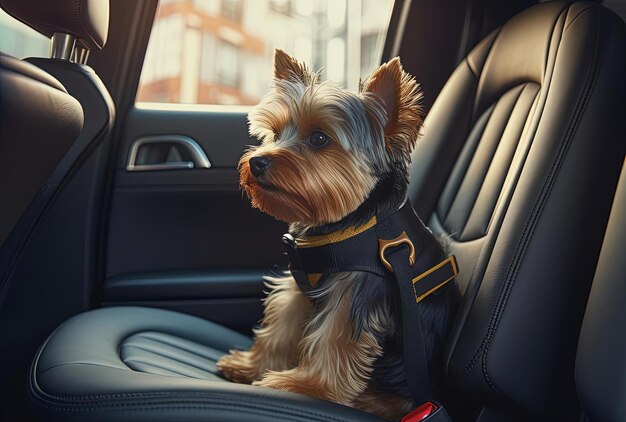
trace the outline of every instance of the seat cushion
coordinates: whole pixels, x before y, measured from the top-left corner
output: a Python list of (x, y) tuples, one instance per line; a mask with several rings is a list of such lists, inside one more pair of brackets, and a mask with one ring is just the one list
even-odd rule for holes
[(181, 376), (200, 379), (217, 380), (221, 379), (216, 373), (216, 362), (223, 355), (224, 351), (173, 335), (154, 331), (146, 331), (129, 336), (120, 346), (119, 351), (122, 361), (130, 368), (136, 371), (164, 375)]
[(31, 369), (29, 393), (45, 418), (69, 420), (171, 420), (236, 421), (248, 420), (263, 421), (382, 421), (377, 417), (340, 405), (296, 394), (259, 387), (230, 383), (219, 376), (215, 365), (217, 360), (231, 348), (249, 348), (253, 341), (248, 337), (208, 321), (172, 311), (137, 307), (112, 307), (92, 311), (78, 315), (66, 321), (52, 334), (38, 352)]

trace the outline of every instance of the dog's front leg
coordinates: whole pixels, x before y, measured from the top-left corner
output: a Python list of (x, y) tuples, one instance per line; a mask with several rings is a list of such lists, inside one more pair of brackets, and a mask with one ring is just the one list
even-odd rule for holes
[(310, 302), (301, 291), (293, 278), (289, 276), (280, 278), (266, 278), (270, 292), (264, 303), (264, 316), (259, 329), (254, 329), (255, 341), (250, 351), (231, 350), (229, 354), (222, 357), (217, 363), (217, 367), (224, 376), (232, 381), (242, 383), (249, 383), (260, 378), (268, 370), (282, 371), (297, 366), (299, 354), (298, 343), (302, 337), (303, 325), (311, 310), (312, 306)]
[[(374, 334), (374, 330), (382, 326), (372, 321), (364, 321), (360, 330), (355, 329), (355, 322), (351, 316), (352, 297), (353, 289), (341, 287), (331, 292), (327, 297), (320, 299), (312, 317), (308, 323), (301, 344), (301, 359), (297, 367), (282, 372), (268, 371), (260, 381), (256, 381), (252, 384), (304, 394), (352, 406), (355, 400), (366, 388), (372, 372), (375, 360), (382, 355), (382, 348)], [(376, 316), (369, 315), (368, 319), (376, 319)]]

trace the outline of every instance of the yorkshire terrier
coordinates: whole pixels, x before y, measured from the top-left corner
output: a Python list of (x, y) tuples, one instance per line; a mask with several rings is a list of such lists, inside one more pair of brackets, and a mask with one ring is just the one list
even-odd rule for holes
[[(415, 79), (404, 71), (397, 57), (382, 65), (360, 84), (358, 93), (351, 92), (330, 81), (320, 82), (320, 75), (281, 50), (275, 50), (272, 91), (248, 114), (250, 134), (262, 143), (247, 150), (239, 162), (240, 181), (253, 206), (277, 219), (290, 223), (289, 232), (298, 243), (343, 233), (357, 233), (375, 217), (396, 211), (405, 204), (410, 158), (422, 125), (420, 102), (422, 95)], [(362, 270), (309, 275), (310, 289), (305, 289), (291, 276), (266, 278), (269, 293), (264, 302), (264, 315), (259, 328), (254, 330), (255, 342), (249, 351), (233, 350), (219, 360), (217, 366), (226, 378), (233, 381), (300, 393), (358, 408), (388, 419), (396, 419), (409, 412), (415, 405), (407, 388), (402, 354), (401, 307), (397, 286), (390, 279)], [(438, 332), (429, 334), (437, 345), (428, 355), (435, 361), (445, 329), (437, 328)], [(448, 321), (440, 321), (433, 325), (444, 328)]]

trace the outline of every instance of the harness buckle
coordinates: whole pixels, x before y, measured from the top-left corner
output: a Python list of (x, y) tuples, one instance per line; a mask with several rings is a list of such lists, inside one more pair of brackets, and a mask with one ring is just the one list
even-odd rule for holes
[(403, 244), (407, 244), (410, 250), (409, 259), (409, 265), (412, 267), (415, 263), (415, 250), (414, 246), (412, 242), (404, 230), (399, 236), (391, 240), (379, 239), (379, 256), (381, 261), (387, 270), (394, 274), (394, 271), (391, 265), (387, 260), (385, 256), (385, 253), (387, 249), (399, 246)]

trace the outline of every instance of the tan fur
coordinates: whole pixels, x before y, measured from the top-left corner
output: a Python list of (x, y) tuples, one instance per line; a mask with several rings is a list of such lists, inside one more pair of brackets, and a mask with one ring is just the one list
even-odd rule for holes
[(260, 378), (268, 369), (283, 370), (295, 367), (298, 363), (299, 355), (298, 343), (302, 337), (303, 325), (311, 311), (312, 307), (310, 302), (302, 293), (292, 277), (274, 278), (266, 278), (270, 292), (265, 301), (264, 316), (259, 329), (254, 330), (255, 336), (255, 342), (249, 351), (232, 350), (218, 361), (217, 368), (230, 380), (240, 383), (249, 383)]
[(354, 335), (348, 314), (352, 293), (349, 276), (340, 282), (347, 282), (348, 286), (340, 286), (324, 300), (321, 307), (312, 314), (310, 303), (300, 292), (292, 278), (273, 280), (271, 292), (266, 301), (266, 309), (261, 329), (255, 331), (256, 339), (252, 348), (249, 352), (233, 351), (218, 362), (218, 367), (226, 377), (236, 382), (250, 383), (254, 385), (294, 392), (355, 407), (388, 419), (396, 419), (412, 410), (412, 399), (399, 397), (373, 390), (368, 384), (373, 370), (373, 363), (384, 352), (372, 332), (386, 332), (388, 322), (380, 315), (374, 315), (357, 339)]
[[(382, 167), (408, 159), (417, 139), (421, 122), (420, 94), (418, 85), (412, 77), (405, 72), (397, 58), (381, 66), (363, 83), (361, 97), (349, 93), (328, 82), (317, 83), (317, 75), (312, 74), (306, 66), (278, 49), (275, 55), (275, 88), (249, 115), (251, 135), (262, 138), (262, 146), (250, 148), (242, 157), (239, 164), (241, 186), (251, 199), (253, 206), (280, 220), (307, 226), (317, 226), (338, 221), (357, 208), (374, 188), (377, 179), (371, 163), (360, 154), (359, 150), (351, 147), (350, 137), (367, 135), (354, 133), (356, 129), (347, 121), (359, 114), (377, 116), (373, 121), (386, 120), (384, 132), (384, 149), (390, 158), (389, 163), (377, 163)], [(264, 156), (272, 160), (272, 169), (259, 181), (250, 173), (248, 160), (256, 156)], [(331, 145), (319, 150), (312, 150), (305, 145), (307, 140), (313, 131), (322, 131), (332, 138)], [(338, 108), (338, 101), (350, 105)]]
[[(303, 223), (309, 225), (319, 225), (338, 221), (364, 201), (375, 184), (375, 178), (359, 171), (351, 155), (338, 145), (332, 144), (321, 150), (300, 154), (289, 149), (277, 147), (271, 144), (265, 144), (260, 147), (245, 154), (240, 161), (241, 186), (251, 199), (253, 206), (282, 221)], [(261, 186), (251, 173), (249, 167), (250, 156), (266, 156), (272, 160), (272, 171), (263, 180), (264, 184), (271, 185), (273, 189), (268, 189)]]
[(382, 348), (370, 332), (364, 330), (358, 338), (354, 338), (348, 313), (351, 294), (332, 295), (307, 326), (304, 336), (300, 344), (301, 354), (300, 362), (295, 368), (285, 371), (268, 371), (262, 379), (253, 383), (255, 385), (296, 392), (351, 406), (359, 395), (364, 392), (373, 369), (373, 363), (382, 353)]
[(422, 94), (419, 90), (419, 86), (413, 77), (404, 71), (401, 65), (400, 59), (397, 57), (378, 67), (367, 80), (362, 83), (362, 92), (373, 94), (378, 98), (383, 101), (388, 120), (385, 129), (385, 141), (389, 153), (403, 159), (412, 151), (419, 136), (419, 131), (422, 124), (422, 111), (420, 105)]
[(299, 62), (287, 54), (282, 50), (276, 48), (274, 59), (274, 77), (278, 79), (291, 79), (293, 78), (298, 79), (306, 84), (314, 83), (315, 77), (304, 64)]

